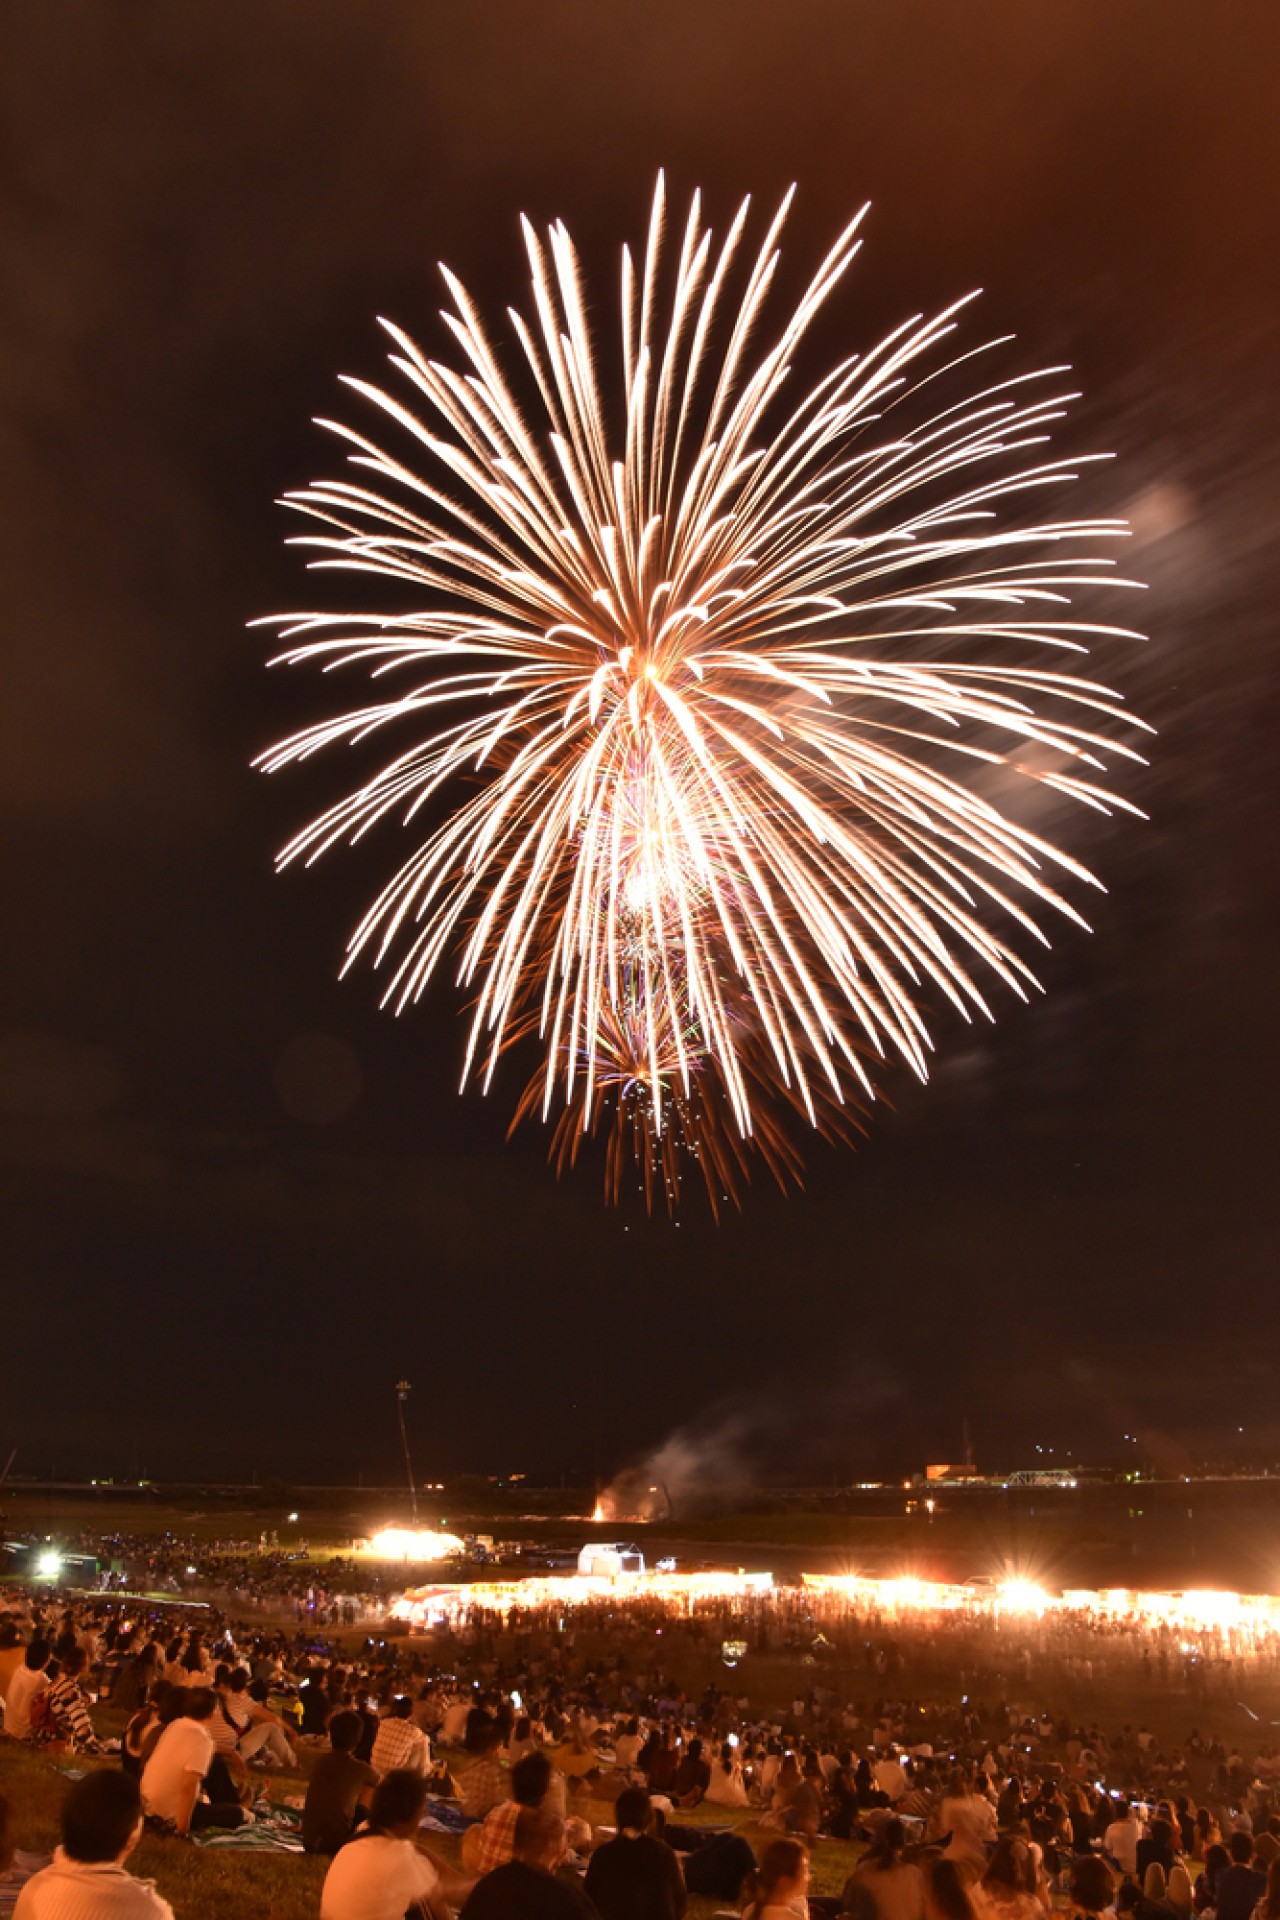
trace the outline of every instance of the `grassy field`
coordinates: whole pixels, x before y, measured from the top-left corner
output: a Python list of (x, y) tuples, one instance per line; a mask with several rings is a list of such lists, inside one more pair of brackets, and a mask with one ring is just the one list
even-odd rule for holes
[[(174, 1839), (146, 1834), (129, 1862), (132, 1872), (155, 1881), (158, 1891), (171, 1902), (178, 1920), (316, 1920), (326, 1862), (302, 1856), (224, 1854)], [(25, 1848), (50, 1851), (57, 1842), (59, 1807), (69, 1784), (45, 1751), (0, 1740), (0, 1787), (16, 1808), (18, 1843)], [(814, 1855), (813, 1892), (839, 1894), (857, 1856), (857, 1848), (834, 1841), (821, 1841)], [(686, 1824), (739, 1825), (757, 1848), (769, 1837), (740, 1815), (711, 1808), (681, 1815)], [(305, 1790), (305, 1774), (270, 1774), (272, 1796), (280, 1800)], [(574, 1809), (596, 1824), (613, 1821), (610, 1800), (575, 1800)], [(697, 1897), (690, 1900), (690, 1920), (707, 1920), (726, 1903)], [(458, 1842), (432, 1833), (429, 1844), (445, 1859), (457, 1863)], [(97, 1715), (102, 1733), (115, 1730), (110, 1714)], [(458, 1770), (466, 1763), (466, 1755), (445, 1752)], [(310, 1764), (317, 1750), (303, 1750), (304, 1767)]]

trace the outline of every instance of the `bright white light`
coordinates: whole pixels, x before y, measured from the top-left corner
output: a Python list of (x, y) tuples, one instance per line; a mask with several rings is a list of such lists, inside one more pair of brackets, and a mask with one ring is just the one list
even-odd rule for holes
[(661, 1600), (672, 1614), (688, 1614), (698, 1602), (742, 1599), (772, 1591), (772, 1573), (739, 1573), (646, 1574), (541, 1576), (507, 1581), (433, 1586), (407, 1590), (391, 1607), (392, 1617), (422, 1628), (459, 1615), (475, 1605), (503, 1612), (515, 1607), (535, 1607), (555, 1604), (566, 1609), (610, 1599), (640, 1597)]
[(288, 1513), (288, 1521), (291, 1523), (296, 1523), (299, 1517), (298, 1513), (296, 1511)]
[(39, 1577), (45, 1579), (57, 1579), (61, 1572), (63, 1564), (62, 1555), (55, 1548), (41, 1552), (36, 1561), (36, 1572)]
[(369, 1542), (370, 1551), (381, 1558), (398, 1559), (408, 1562), (428, 1562), (446, 1559), (464, 1551), (464, 1542), (457, 1534), (430, 1530), (417, 1530), (392, 1527), (381, 1530)]
[(1006, 1611), (1043, 1613), (1048, 1605), (1048, 1594), (1035, 1582), (1021, 1578), (1011, 1578), (1001, 1583), (997, 1590), (998, 1601)]

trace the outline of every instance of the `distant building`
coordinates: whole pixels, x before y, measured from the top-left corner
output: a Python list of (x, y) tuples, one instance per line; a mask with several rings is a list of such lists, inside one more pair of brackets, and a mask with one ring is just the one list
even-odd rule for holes
[(979, 1480), (983, 1477), (971, 1461), (959, 1464), (938, 1463), (926, 1465), (925, 1476), (927, 1481)]

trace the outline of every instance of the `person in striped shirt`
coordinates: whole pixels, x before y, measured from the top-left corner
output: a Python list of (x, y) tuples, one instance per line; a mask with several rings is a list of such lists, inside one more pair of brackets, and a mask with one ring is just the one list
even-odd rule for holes
[(83, 1647), (73, 1646), (63, 1650), (59, 1675), (48, 1690), (48, 1710), (54, 1724), (54, 1738), (66, 1743), (70, 1751), (98, 1755), (104, 1750), (95, 1733), (80, 1679), (88, 1664), (88, 1658)]

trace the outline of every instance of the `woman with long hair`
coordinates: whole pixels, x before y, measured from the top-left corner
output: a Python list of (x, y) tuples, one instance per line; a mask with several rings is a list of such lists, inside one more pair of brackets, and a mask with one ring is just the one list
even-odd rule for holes
[(808, 1913), (807, 1891), (810, 1871), (809, 1852), (803, 1842), (795, 1838), (786, 1837), (773, 1840), (762, 1851), (757, 1869), (749, 1883), (749, 1898), (742, 1920), (794, 1920)]
[(736, 1747), (726, 1740), (721, 1747), (717, 1758), (711, 1763), (710, 1778), (704, 1796), (706, 1803), (733, 1808), (746, 1808), (749, 1803), (740, 1760)]
[(1106, 1861), (1100, 1856), (1090, 1853), (1075, 1860), (1071, 1868), (1069, 1890), (1073, 1914), (1084, 1920), (1096, 1920), (1113, 1906), (1116, 1892), (1116, 1876)]
[(925, 1920), (925, 1879), (919, 1868), (905, 1860), (906, 1832), (901, 1820), (892, 1817), (881, 1825), (872, 1844), (846, 1883), (842, 1897), (841, 1911), (862, 1920)]
[(1267, 1872), (1266, 1892), (1253, 1909), (1253, 1920), (1280, 1920), (1280, 1854), (1270, 1862)]
[(1202, 1805), (1197, 1811), (1194, 1818), (1195, 1831), (1192, 1852), (1193, 1860), (1202, 1863), (1206, 1862), (1210, 1848), (1222, 1845), (1222, 1837), (1218, 1821), (1210, 1809)]
[(1217, 1881), (1222, 1871), (1230, 1865), (1230, 1857), (1225, 1846), (1220, 1841), (1208, 1845), (1205, 1854), (1203, 1871), (1195, 1883), (1193, 1894), (1193, 1903), (1196, 1914), (1201, 1914), (1216, 1905)]
[(925, 1920), (975, 1920), (975, 1912), (964, 1870), (955, 1860), (937, 1856), (923, 1871), (924, 1887)]
[(974, 1900), (982, 1920), (1042, 1920), (1049, 1907), (1047, 1888), (1027, 1841), (1015, 1835), (1005, 1835), (998, 1842), (992, 1857), (974, 1891)]

